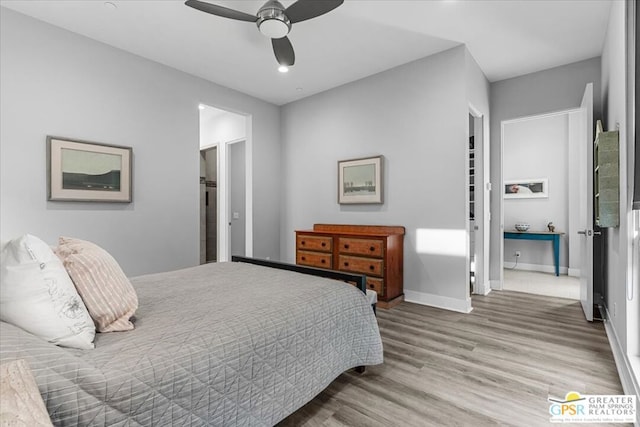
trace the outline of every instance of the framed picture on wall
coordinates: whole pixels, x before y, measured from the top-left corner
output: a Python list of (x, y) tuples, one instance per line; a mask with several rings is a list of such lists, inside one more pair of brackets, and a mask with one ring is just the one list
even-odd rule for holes
[(376, 156), (367, 158), (344, 160), (338, 162), (338, 204), (383, 204), (383, 156)]
[(548, 198), (548, 178), (541, 178), (539, 179), (524, 179), (504, 181), (504, 199), (529, 198)]
[(47, 180), (48, 200), (55, 201), (113, 202), (128, 203), (132, 201), (132, 148), (113, 145), (48, 136), (46, 141), (47, 145)]

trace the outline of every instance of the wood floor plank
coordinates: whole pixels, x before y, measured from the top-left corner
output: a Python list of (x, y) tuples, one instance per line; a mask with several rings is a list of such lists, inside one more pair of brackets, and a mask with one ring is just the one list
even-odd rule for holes
[(549, 425), (548, 396), (563, 397), (569, 390), (585, 394), (623, 394), (610, 347), (602, 323), (585, 321), (579, 301), (506, 291), (495, 291), (486, 296), (473, 296), (473, 312), (464, 314), (405, 302), (390, 310), (378, 310), (378, 320), (385, 352), (385, 364), (367, 368), (363, 375), (350, 371), (342, 374), (324, 391), (311, 402), (281, 422), (279, 426), (488, 426), (493, 425), (526, 426)]

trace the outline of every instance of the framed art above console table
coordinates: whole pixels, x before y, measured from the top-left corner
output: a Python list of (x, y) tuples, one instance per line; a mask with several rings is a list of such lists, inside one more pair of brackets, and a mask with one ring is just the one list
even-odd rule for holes
[(403, 285), (403, 240), (406, 229), (402, 226), (358, 225), (336, 224), (314, 224), (313, 230), (296, 230), (296, 264), (341, 271), (365, 274), (367, 278), (367, 288), (375, 290), (378, 295), (378, 307), (385, 308), (391, 308), (404, 300)]

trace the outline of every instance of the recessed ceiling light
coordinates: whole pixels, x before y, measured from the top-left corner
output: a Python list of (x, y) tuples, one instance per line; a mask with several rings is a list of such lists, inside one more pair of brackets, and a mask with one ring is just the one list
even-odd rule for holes
[(286, 73), (290, 70), (289, 69), (287, 66), (283, 65), (282, 65), (278, 67), (278, 71), (281, 73)]
[(115, 3), (107, 1), (108, 2), (104, 2), (103, 4), (106, 9), (112, 10), (117, 9), (117, 5)]

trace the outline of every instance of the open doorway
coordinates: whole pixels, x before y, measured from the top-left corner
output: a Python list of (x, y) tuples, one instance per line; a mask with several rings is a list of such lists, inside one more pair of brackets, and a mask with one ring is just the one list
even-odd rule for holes
[(502, 221), (504, 229), (502, 268), (503, 272), (502, 289), (580, 300), (580, 283), (581, 253), (578, 231), (581, 213), (580, 192), (580, 150), (584, 149), (582, 114), (580, 108), (503, 121), (501, 126), (502, 148), (502, 178), (501, 189)]
[(200, 151), (200, 259), (201, 264), (217, 261), (218, 232), (217, 191), (217, 147), (213, 147)]
[(489, 197), (490, 193), (489, 178), (489, 144), (484, 144), (487, 140), (485, 133), (486, 127), (484, 115), (477, 109), (470, 105), (468, 119), (468, 132), (469, 136), (468, 149), (468, 181), (469, 185), (468, 200), (469, 272), (469, 288), (471, 293), (485, 295), (490, 292), (489, 271), (489, 232), (490, 222)]
[(200, 112), (200, 156), (201, 160), (200, 175), (200, 262), (230, 261), (232, 255), (252, 256), (253, 249), (252, 240), (252, 199), (251, 116), (201, 104), (199, 108)]

